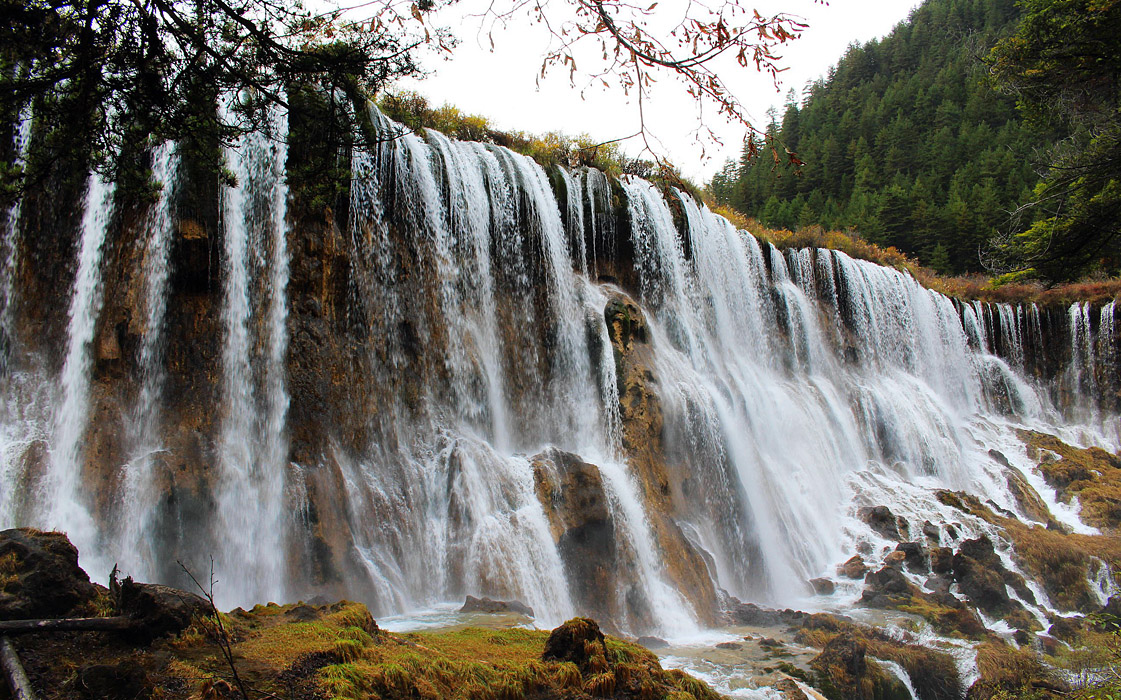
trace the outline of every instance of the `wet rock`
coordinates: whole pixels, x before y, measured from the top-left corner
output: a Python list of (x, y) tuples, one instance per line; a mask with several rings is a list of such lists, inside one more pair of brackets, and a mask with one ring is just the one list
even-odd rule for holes
[(731, 650), (740, 650), (743, 648), (743, 644), (736, 642), (722, 642), (715, 645), (716, 649)]
[(71, 696), (84, 700), (102, 700), (110, 698), (125, 700), (145, 700), (152, 696), (153, 684), (144, 669), (137, 664), (125, 661), (114, 665), (98, 664), (87, 666), (78, 670), (71, 687)]
[(880, 505), (869, 507), (861, 508), (858, 514), (861, 520), (868, 524), (874, 531), (887, 539), (898, 541), (903, 539), (901, 533), (907, 531), (907, 525), (906, 520), (893, 514), (888, 507)]
[(1012, 587), (1022, 599), (1034, 603), (1034, 597), (1020, 576), (1005, 569), (1000, 559), (996, 554), (991, 541), (986, 536), (975, 539), (963, 542), (959, 550), (953, 557), (953, 576), (961, 591), (972, 604), (987, 614), (1008, 619), (1009, 623), (1015, 626), (1031, 625), (1033, 621), (1019, 602), (1010, 598), (1006, 586)]
[(953, 568), (953, 550), (948, 547), (938, 547), (930, 549), (930, 569), (933, 574), (949, 574)]
[(869, 569), (860, 555), (854, 555), (837, 569), (839, 575), (852, 579), (856, 579), (863, 578)]
[(1076, 641), (1081, 634), (1085, 618), (1080, 616), (1070, 617), (1055, 616), (1052, 620), (1052, 624), (1047, 631), (1051, 636), (1068, 643), (1072, 643)]
[(605, 638), (598, 625), (594, 620), (577, 617), (569, 620), (552, 631), (546, 641), (542, 659), (546, 661), (564, 661), (571, 662), (584, 669), (592, 657), (601, 654), (606, 657)]
[(893, 551), (884, 556), (883, 565), (889, 567), (897, 569), (902, 569), (906, 559), (906, 554), (903, 552), (897, 551)]
[(783, 678), (774, 684), (773, 688), (782, 694), (783, 700), (809, 700), (808, 696), (805, 694), (794, 680), (790, 678)]
[(926, 552), (923, 546), (917, 542), (904, 542), (897, 545), (896, 550), (904, 555), (904, 564), (907, 570), (913, 573), (923, 573), (929, 569), (926, 558)]
[(940, 541), (940, 532), (938, 527), (929, 521), (924, 521), (922, 528), (924, 536), (933, 541), (936, 542)]
[(892, 608), (908, 603), (915, 595), (921, 595), (921, 591), (907, 579), (900, 568), (886, 565), (877, 571), (868, 573), (865, 578), (865, 588), (860, 601), (862, 605), (875, 608)]
[(669, 647), (669, 643), (665, 640), (661, 638), (653, 636), (642, 636), (637, 639), (638, 644), (648, 649), (660, 649)]
[(120, 584), (117, 595), (118, 606), (121, 613), (132, 617), (138, 624), (136, 631), (129, 634), (145, 639), (152, 639), (162, 636), (176, 634), (187, 628), (193, 621), (210, 616), (215, 612), (209, 602), (197, 595), (162, 585), (137, 583), (126, 577)]
[(620, 588), (616, 530), (598, 466), (586, 462), (576, 455), (551, 448), (532, 458), (536, 493), (549, 520), (550, 530), (565, 566), (574, 601), (591, 616), (604, 620), (618, 619), (623, 611), (617, 609), (618, 597), (601, 595), (602, 591)]
[(815, 578), (810, 580), (810, 583), (817, 595), (825, 596), (832, 595), (835, 591), (835, 585), (833, 581), (827, 578)]
[(990, 449), (988, 452), (989, 456), (998, 464), (1007, 469), (1012, 467), (1005, 455), (996, 449)]
[(905, 686), (876, 663), (867, 658), (867, 646), (847, 631), (838, 635), (828, 642), (820, 654), (809, 663), (816, 676), (816, 684), (828, 697), (843, 698), (850, 700), (909, 700), (910, 696)]
[(1006, 471), (1006, 480), (1008, 487), (1020, 510), (1028, 518), (1049, 526), (1053, 524), (1058, 525), (1054, 520), (1047, 505), (1036, 491), (1018, 471), (1010, 469)]
[(752, 603), (743, 603), (733, 597), (728, 596), (725, 602), (725, 616), (730, 624), (749, 626), (770, 627), (782, 625), (797, 625), (805, 618), (806, 613), (789, 609), (779, 610), (762, 607)]
[(784, 645), (782, 641), (772, 638), (765, 637), (758, 640), (758, 645), (761, 647), (772, 650), (782, 648)]
[(97, 596), (97, 589), (88, 576), (78, 565), (78, 552), (63, 533), (22, 528), (0, 531), (0, 620), (62, 617), (70, 616), (78, 607), (91, 601)]
[(458, 612), (476, 612), (492, 614), (503, 613), (515, 613), (534, 618), (534, 612), (532, 608), (518, 601), (504, 601), (485, 598), (477, 598), (468, 594), (464, 603)]
[(952, 581), (944, 576), (935, 574), (928, 577), (924, 583), (924, 588), (937, 595), (948, 595)]

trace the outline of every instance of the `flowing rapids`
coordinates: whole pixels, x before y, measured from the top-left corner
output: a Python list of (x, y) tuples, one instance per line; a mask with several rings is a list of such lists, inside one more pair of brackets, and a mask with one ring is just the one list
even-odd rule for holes
[[(4, 231), (2, 403), (0, 407), (0, 525), (64, 529), (101, 577), (113, 563), (137, 577), (179, 581), (175, 560), (204, 575), (212, 556), (219, 604), (226, 606), (328, 593), (368, 600), (376, 614), (397, 614), (475, 595), (521, 600), (548, 626), (579, 612), (609, 615), (618, 630), (688, 637), (712, 622), (717, 592), (777, 606), (849, 607), (861, 593), (857, 582), (815, 600), (809, 583), (860, 550), (876, 561), (888, 544), (855, 514), (863, 506), (885, 505), (914, 524), (956, 521), (965, 537), (995, 530), (934, 500), (935, 487), (967, 491), (1023, 517), (1003, 470), (1016, 470), (1041, 493), (1057, 521), (1090, 532), (1034, 471), (1013, 430), (1022, 425), (1117, 451), (1120, 433), (1115, 408), (1097, 398), (1117, 391), (1115, 305), (1076, 304), (1058, 315), (1034, 305), (962, 303), (926, 289), (906, 274), (828, 250), (779, 250), (734, 227), (689, 196), (626, 175), (618, 182), (593, 169), (550, 170), (502, 147), (403, 132), (373, 110), (379, 143), (349, 152), (350, 190), (327, 223), (293, 211), (286, 117), (272, 114), (267, 130), (245, 136), (224, 154), (232, 182), (214, 186), (214, 214), (207, 220), (175, 143), (153, 148), (153, 171), (163, 190), (140, 216), (125, 215), (113, 184), (90, 175), (70, 255), (68, 309), (52, 348), (48, 311), (21, 286), (20, 208), (7, 211)], [(1094, 586), (1104, 600), (1112, 586), (1105, 575)], [(1041, 588), (1033, 615), (1050, 608)]]

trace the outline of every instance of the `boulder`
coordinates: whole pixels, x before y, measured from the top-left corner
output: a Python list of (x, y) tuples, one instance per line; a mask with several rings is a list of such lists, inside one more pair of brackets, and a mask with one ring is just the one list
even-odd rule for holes
[(212, 616), (215, 611), (211, 604), (200, 596), (163, 585), (138, 583), (127, 577), (120, 583), (116, 593), (118, 607), (121, 614), (131, 616), (138, 625), (132, 634), (145, 640), (180, 633), (196, 620)]
[(783, 625), (793, 626), (799, 624), (805, 617), (807, 613), (790, 609), (779, 610), (762, 607), (752, 603), (743, 603), (729, 595), (725, 601), (725, 615), (729, 624), (762, 627), (773, 627)]
[(605, 638), (597, 623), (593, 619), (577, 617), (569, 620), (552, 631), (546, 641), (542, 659), (546, 661), (571, 662), (584, 670), (591, 658), (601, 654), (606, 658), (606, 649)]
[(847, 578), (854, 579), (863, 578), (869, 569), (860, 555), (854, 555), (837, 569), (838, 574)]
[(887, 539), (897, 541), (904, 539), (901, 533), (906, 532), (908, 528), (906, 520), (893, 514), (888, 507), (881, 505), (876, 506), (860, 508), (858, 516), (876, 532)]
[(958, 551), (953, 557), (953, 576), (961, 591), (972, 604), (987, 614), (1007, 619), (1014, 626), (1033, 625), (1030, 615), (1026, 615), (1022, 604), (1008, 595), (1006, 586), (1014, 589), (1019, 597), (1030, 603), (1036, 602), (1034, 596), (1020, 575), (1005, 569), (990, 540), (983, 536), (976, 539), (964, 541)]
[(866, 587), (862, 594), (860, 603), (868, 607), (879, 608), (893, 608), (908, 603), (917, 595), (921, 596), (921, 591), (909, 581), (899, 567), (886, 565), (877, 571), (868, 573), (865, 578)]
[(1052, 623), (1047, 631), (1049, 635), (1055, 638), (1071, 644), (1077, 641), (1082, 632), (1085, 619), (1080, 616), (1068, 617), (1056, 616), (1052, 619)]
[(816, 594), (825, 596), (832, 595), (835, 591), (835, 584), (831, 579), (825, 578), (815, 578), (810, 580), (810, 583)]
[(910, 694), (905, 686), (872, 660), (866, 658), (868, 649), (865, 644), (847, 631), (838, 635), (827, 643), (821, 653), (809, 663), (817, 678), (816, 685), (823, 690), (828, 697), (844, 698), (848, 700), (909, 700)]
[(653, 636), (640, 636), (637, 640), (638, 644), (648, 649), (660, 649), (669, 647), (669, 643), (665, 640), (661, 638)]
[(494, 600), (487, 598), (477, 598), (468, 594), (464, 603), (458, 612), (478, 612), (491, 614), (504, 613), (517, 613), (531, 618), (535, 616), (532, 608), (518, 601), (508, 601)]
[(935, 547), (930, 550), (930, 569), (933, 574), (950, 574), (953, 568), (953, 550), (948, 547)]
[(52, 618), (74, 616), (76, 608), (93, 600), (98, 594), (98, 590), (78, 564), (78, 552), (63, 533), (22, 528), (0, 531), (0, 619), (8, 620), (17, 619)]
[(919, 542), (904, 542), (897, 545), (896, 550), (904, 555), (904, 564), (907, 570), (913, 573), (924, 573), (929, 569), (927, 561), (925, 548)]

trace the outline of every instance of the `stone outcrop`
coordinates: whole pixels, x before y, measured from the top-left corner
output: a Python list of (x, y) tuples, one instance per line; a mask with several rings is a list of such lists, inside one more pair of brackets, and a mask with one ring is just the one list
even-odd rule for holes
[(67, 617), (87, 606), (98, 596), (98, 590), (78, 564), (78, 552), (63, 533), (45, 532), (29, 529), (11, 529), (0, 532), (0, 620)]
[(634, 299), (620, 293), (610, 298), (604, 312), (616, 365), (620, 414), (622, 421), (622, 441), (628, 462), (641, 488), (651, 526), (661, 548), (668, 575), (677, 590), (688, 591), (699, 619), (710, 624), (717, 620), (719, 603), (713, 576), (701, 552), (691, 543), (675, 520), (680, 495), (691, 475), (680, 466), (670, 463), (666, 450), (663, 413), (654, 366), (654, 355), (644, 314)]
[(478, 612), (491, 614), (500, 613), (513, 613), (532, 618), (535, 614), (532, 608), (518, 601), (508, 601), (494, 600), (487, 598), (477, 598), (468, 594), (464, 603), (460, 608), (459, 612)]

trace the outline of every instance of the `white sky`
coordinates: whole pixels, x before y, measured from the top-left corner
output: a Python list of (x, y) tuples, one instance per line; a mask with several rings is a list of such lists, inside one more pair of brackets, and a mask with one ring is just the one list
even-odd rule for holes
[[(438, 15), (435, 23), (452, 27), (460, 42), (449, 61), (427, 56), (425, 64), (432, 74), (420, 80), (399, 81), (397, 88), (415, 90), (436, 106), (448, 103), (467, 113), (485, 115), (497, 128), (540, 134), (555, 131), (570, 135), (587, 134), (602, 142), (635, 133), (638, 122), (637, 106), (618, 89), (609, 91), (598, 85), (585, 90), (581, 99), (579, 79), (575, 88), (570, 85), (566, 71), (553, 70), (537, 85), (542, 56), (549, 43), (549, 34), (526, 18), (494, 33), (495, 49), (491, 52), (488, 38), (479, 34), (480, 20), (462, 17), (476, 5), (466, 0), (450, 7), (460, 15)], [(809, 25), (800, 38), (778, 50), (788, 70), (780, 74), (781, 86), (776, 90), (769, 76), (731, 64), (718, 71), (748, 110), (756, 126), (763, 126), (769, 106), (781, 106), (790, 87), (799, 92), (807, 82), (824, 75), (853, 41), (862, 42), (886, 35), (920, 3), (915, 0), (833, 0), (829, 6), (807, 0), (746, 0), (745, 5), (765, 16), (784, 12), (804, 18)], [(709, 107), (703, 117), (723, 141), (723, 146), (697, 142), (698, 108), (679, 85), (670, 86), (668, 78), (656, 87), (652, 100), (646, 103), (647, 123), (668, 156), (686, 175), (703, 183), (722, 166), (726, 158), (739, 156), (744, 134), (744, 127), (726, 123)], [(670, 13), (660, 8), (683, 8), (682, 0), (664, 0), (654, 14)], [(623, 143), (624, 151), (635, 154), (642, 146), (634, 141)]]

